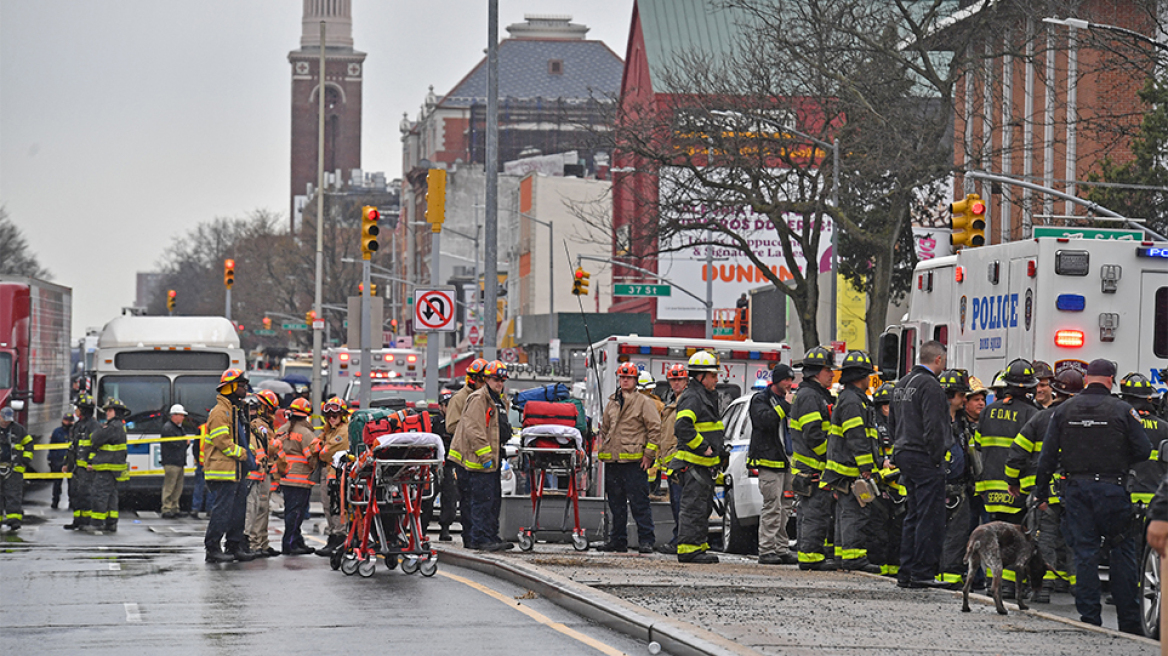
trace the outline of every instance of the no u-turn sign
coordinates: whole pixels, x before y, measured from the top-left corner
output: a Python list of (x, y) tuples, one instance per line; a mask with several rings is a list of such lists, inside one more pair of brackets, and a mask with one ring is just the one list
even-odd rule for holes
[(454, 289), (416, 289), (414, 300), (414, 325), (416, 331), (455, 331), (455, 314)]

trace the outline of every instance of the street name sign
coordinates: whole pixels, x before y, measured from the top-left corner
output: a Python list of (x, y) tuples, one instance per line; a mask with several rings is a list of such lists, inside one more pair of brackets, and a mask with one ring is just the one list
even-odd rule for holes
[(639, 297), (667, 297), (671, 296), (671, 285), (657, 284), (615, 284), (613, 295), (616, 296)]

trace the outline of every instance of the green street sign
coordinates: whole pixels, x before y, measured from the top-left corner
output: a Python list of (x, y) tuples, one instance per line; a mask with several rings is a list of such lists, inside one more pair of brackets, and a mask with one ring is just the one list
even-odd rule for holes
[(255, 335), (266, 336), (272, 336), (276, 334), (276, 331), (271, 329), (254, 329), (253, 332)]
[(308, 324), (304, 323), (286, 323), (282, 325), (282, 329), (287, 330), (308, 330), (309, 328)]
[(1101, 229), (1070, 227), (1039, 226), (1033, 228), (1033, 237), (1064, 238), (1099, 240), (1143, 241), (1143, 232), (1139, 230), (1107, 229)]
[(671, 285), (640, 284), (615, 284), (613, 296), (644, 297), (667, 297), (671, 296)]
[(732, 336), (734, 333), (734, 329), (731, 327), (714, 327), (712, 335), (717, 336)]

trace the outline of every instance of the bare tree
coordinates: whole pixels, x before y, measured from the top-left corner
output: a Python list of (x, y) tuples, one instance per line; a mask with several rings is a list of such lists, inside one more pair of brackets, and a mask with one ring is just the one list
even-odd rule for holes
[(36, 256), (30, 249), (22, 231), (12, 220), (5, 207), (0, 205), (0, 274), (17, 275), (50, 280), (52, 276), (48, 270), (41, 266)]

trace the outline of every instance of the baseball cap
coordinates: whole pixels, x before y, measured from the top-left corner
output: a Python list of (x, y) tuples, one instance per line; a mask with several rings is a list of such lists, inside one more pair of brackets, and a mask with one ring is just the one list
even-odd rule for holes
[(1100, 358), (1092, 361), (1088, 366), (1086, 372), (1086, 376), (1093, 376), (1114, 377), (1117, 372), (1116, 364), (1112, 361)]
[(0, 409), (0, 418), (9, 421), (13, 421), (15, 418), (15, 414), (14, 410), (10, 407), (5, 407), (2, 409)]
[(66, 413), (68, 414), (63, 415), (62, 420), (63, 421), (74, 421), (74, 415), (71, 413)]
[(172, 415), (176, 414), (180, 414), (186, 416), (188, 414), (183, 405), (179, 404), (175, 404), (171, 406), (168, 414)]
[(784, 363), (780, 363), (775, 365), (775, 366), (771, 373), (771, 380), (776, 383), (785, 379), (794, 379), (794, 373), (790, 366)]

